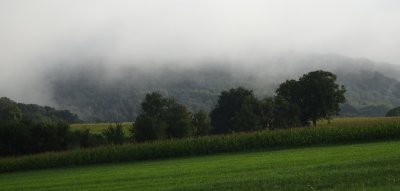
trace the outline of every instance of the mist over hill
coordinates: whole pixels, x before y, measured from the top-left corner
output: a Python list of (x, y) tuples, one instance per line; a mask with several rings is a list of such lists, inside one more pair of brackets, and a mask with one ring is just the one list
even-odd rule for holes
[(219, 93), (230, 88), (240, 86), (254, 90), (258, 97), (272, 96), (277, 86), (287, 79), (296, 78), (307, 72), (320, 69), (330, 71), (336, 74), (338, 78), (338, 83), (345, 85), (347, 89), (346, 95), (347, 103), (343, 105), (341, 115), (350, 116), (382, 116), (390, 109), (400, 104), (400, 83), (397, 75), (400, 71), (400, 67), (388, 64), (374, 62), (364, 59), (356, 59), (335, 55), (310, 55), (287, 54), (279, 56), (267, 58), (263, 61), (253, 62), (211, 61), (187, 65), (180, 63), (172, 63), (149, 67), (140, 67), (136, 64), (119, 64), (112, 66), (108, 64), (68, 64), (61, 68), (54, 68), (49, 72), (48, 76), (52, 94), (52, 100), (57, 107), (70, 110), (79, 115), (84, 121), (133, 121), (139, 112), (140, 104), (145, 94), (152, 91), (158, 91), (167, 96), (175, 98), (179, 102), (184, 104), (192, 111), (204, 110), (210, 111), (215, 104)]
[(296, 78), (310, 71), (321, 69), (337, 73), (339, 82), (348, 87), (347, 95), (349, 102), (343, 106), (343, 115), (383, 115), (388, 108), (398, 105), (398, 83), (400, 71), (399, 37), (400, 29), (400, 0), (375, 0), (325, 1), (315, 0), (295, 1), (291, 0), (269, 1), (258, 0), (250, 1), (207, 0), (194, 2), (181, 0), (123, 1), (95, 1), (91, 0), (65, 1), (42, 0), (38, 1), (0, 1), (0, 97), (7, 97), (17, 102), (47, 105), (76, 112), (81, 118), (89, 121), (98, 120), (133, 120), (137, 113), (141, 99), (148, 91), (160, 91), (167, 96), (174, 97), (194, 111), (200, 109), (211, 110), (220, 91), (240, 85), (252, 89), (261, 97), (273, 94), (276, 87), (287, 78)]

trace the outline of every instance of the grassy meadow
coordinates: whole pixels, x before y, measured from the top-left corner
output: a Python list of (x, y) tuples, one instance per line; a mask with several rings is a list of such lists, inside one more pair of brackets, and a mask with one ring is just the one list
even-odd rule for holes
[(317, 124), (318, 127), (362, 127), (375, 125), (376, 126), (381, 126), (391, 124), (400, 124), (400, 117), (339, 117), (331, 120), (330, 121), (324, 120), (319, 121)]
[[(359, 127), (375, 125), (398, 124), (400, 124), (400, 117), (339, 117), (331, 120), (330, 121), (324, 120), (319, 121), (317, 124), (318, 127)], [(109, 123), (77, 123), (75, 124), (71, 124), (70, 127), (71, 130), (81, 130), (86, 128), (90, 129), (91, 133), (99, 134), (103, 131), (108, 127), (109, 127)], [(129, 130), (132, 126), (133, 122), (123, 122), (122, 124), (125, 134), (129, 134)]]
[(380, 190), (384, 191), (400, 189), (400, 141), (395, 141), (346, 145), (302, 148), (273, 151), (246, 152), (184, 158), (113, 164), (31, 171), (0, 174), (0, 190), (94, 190), (98, 191), (103, 190)]
[[(42, 153), (26, 156), (0, 158), (0, 190), (400, 190), (400, 117), (382, 118), (336, 118), (330, 121), (320, 121), (317, 127), (296, 128), (232, 134), (173, 140), (166, 140), (147, 143), (136, 143), (121, 145), (111, 145), (94, 148)], [(101, 133), (109, 124), (98, 124), (91, 126), (87, 124), (75, 125), (71, 129), (93, 128), (92, 133)], [(124, 123), (124, 128), (128, 128), (132, 123)]]
[[(71, 124), (70, 127), (71, 130), (81, 130), (86, 129), (86, 128), (90, 130), (90, 133), (99, 134), (101, 134), (105, 129), (109, 127), (110, 123), (78, 123), (74, 124)], [(125, 122), (121, 123), (124, 130), (124, 133), (127, 135), (129, 132), (129, 128), (131, 128), (133, 124), (132, 122)], [(115, 126), (115, 123), (112, 123), (113, 126)]]
[(256, 150), (271, 150), (313, 146), (320, 145), (345, 144), (391, 140), (400, 140), (400, 123), (394, 118), (388, 118), (388, 122), (383, 118), (378, 121), (382, 124), (374, 123), (365, 123), (351, 127), (318, 127), (296, 128), (276, 130), (268, 130), (255, 132), (241, 133), (234, 133), (226, 135), (220, 135), (180, 139), (163, 140), (145, 143), (133, 143), (121, 145), (109, 145), (85, 149), (79, 149), (56, 152), (41, 153), (27, 156), (0, 158), (0, 172), (5, 172), (71, 166), (76, 166), (121, 162), (136, 161), (140, 161), (152, 159), (171, 158), (200, 155)]

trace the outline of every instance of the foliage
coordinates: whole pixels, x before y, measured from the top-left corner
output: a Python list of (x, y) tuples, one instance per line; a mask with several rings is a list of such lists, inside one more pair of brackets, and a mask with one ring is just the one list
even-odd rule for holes
[(265, 97), (264, 99), (260, 101), (261, 114), (261, 122), (264, 126), (264, 127), (269, 129), (273, 129), (273, 123), (275, 120), (275, 115), (274, 108), (275, 110), (274, 102), (274, 98), (272, 97)]
[(192, 131), (191, 114), (187, 111), (186, 107), (173, 101), (169, 104), (169, 105), (167, 110), (165, 114), (165, 120), (167, 125), (166, 132), (168, 138), (182, 138), (190, 136), (194, 133)]
[(192, 117), (193, 133), (193, 134), (197, 136), (201, 136), (208, 135), (210, 132), (211, 134), (211, 123), (208, 115), (205, 111), (201, 110), (199, 111), (194, 113)]
[(90, 146), (90, 129), (88, 128), (83, 128), (85, 129), (77, 130), (73, 131), (70, 136), (69, 139), (70, 144), (69, 147), (73, 147), (71, 143), (77, 143), (79, 147), (85, 148)]
[(135, 132), (134, 136), (135, 140), (141, 142), (145, 141), (149, 141), (163, 139), (166, 137), (165, 132), (166, 128), (166, 124), (154, 117), (145, 115), (139, 115), (136, 119), (134, 132)]
[(365, 69), (355, 72), (337, 72), (338, 77), (338, 81), (346, 86), (346, 105), (342, 105), (341, 116), (384, 116), (390, 109), (400, 105), (400, 81), (395, 78), (387, 76), (382, 73), (374, 71), (369, 71)]
[(0, 156), (15, 155), (34, 153), (46, 151), (53, 151), (66, 149), (68, 145), (68, 132), (69, 124), (64, 120), (66, 116), (72, 117), (68, 111), (59, 111), (49, 107), (43, 107), (35, 105), (27, 105), (19, 103), (18, 104), (7, 98), (0, 98)]
[(222, 133), (226, 133), (234, 131), (248, 131), (257, 129), (261, 129), (261, 120), (257, 114), (259, 109), (259, 104), (252, 91), (240, 87), (236, 88), (233, 88), (228, 91), (223, 91), (220, 95), (217, 104), (210, 114), (211, 124), (213, 128), (213, 132), (218, 134)]
[[(229, 65), (222, 66), (212, 65), (188, 69), (176, 68), (163, 68), (156, 71), (145, 72), (136, 68), (124, 67), (123, 72), (111, 80), (98, 75), (108, 73), (109, 68), (103, 68), (99, 66), (88, 66), (59, 71), (60, 73), (69, 75), (56, 75), (59, 73), (53, 73), (54, 77), (50, 79), (54, 92), (53, 96), (57, 105), (79, 114), (80, 118), (87, 122), (104, 121), (134, 121), (140, 112), (140, 103), (144, 98), (146, 93), (157, 90), (168, 96), (173, 97), (188, 108), (192, 112), (202, 110), (210, 112), (216, 103), (220, 92), (239, 85), (252, 89), (257, 96), (273, 96), (276, 88), (276, 82), (282, 82), (290, 76), (299, 76), (310, 67), (309, 60), (303, 60), (305, 67), (298, 66), (299, 59), (295, 61), (299, 69), (287, 70), (282, 67), (282, 72), (277, 72), (266, 65), (254, 67), (248, 75), (240, 66), (238, 71), (233, 71)], [(400, 105), (400, 82), (383, 71), (378, 72), (378, 68), (364, 68), (360, 70), (359, 61), (345, 58), (329, 58), (323, 59), (319, 58), (317, 62), (322, 63), (329, 62), (328, 67), (335, 63), (340, 62), (337, 66), (329, 69), (337, 75), (338, 82), (346, 86), (346, 99), (348, 104), (357, 110), (341, 110), (341, 116), (383, 116), (391, 108)], [(385, 107), (369, 107), (371, 106), (387, 106)], [(246, 74), (252, 78), (245, 78)], [(294, 66), (285, 66), (289, 68)]]
[(81, 129), (77, 129), (69, 132), (68, 141), (68, 149), (84, 148), (95, 147), (108, 144), (106, 138), (101, 134), (93, 133), (92, 134), (90, 129), (88, 128), (85, 128)]
[(386, 117), (400, 116), (400, 107), (395, 107), (397, 108), (394, 108), (388, 111), (386, 115)]
[(0, 156), (16, 155), (41, 152), (46, 151), (51, 151), (62, 150), (67, 147), (67, 136), (68, 124), (60, 120), (55, 121), (42, 121), (38, 122), (26, 121), (17, 122), (6, 124), (0, 124)]
[(330, 119), (334, 116), (339, 114), (340, 109), (339, 104), (344, 103), (345, 99), (344, 94), (347, 90), (343, 86), (339, 87), (336, 83), (336, 75), (326, 71), (319, 70), (317, 71), (309, 72), (301, 77), (298, 81), (294, 80), (288, 80), (280, 85), (276, 91), (277, 95), (287, 100), (291, 104), (295, 104), (299, 106), (300, 110), (300, 120), (303, 125), (308, 125), (311, 120), (315, 127), (317, 120), (322, 119)]
[(262, 124), (262, 109), (261, 104), (259, 100), (253, 96), (249, 96), (244, 99), (239, 111), (235, 114), (232, 120), (232, 130), (235, 131), (243, 131), (241, 132), (249, 131), (253, 131), (260, 130), (264, 128), (264, 124)]
[(271, 129), (278, 128), (286, 128), (299, 126), (301, 125), (299, 117), (300, 115), (300, 109), (298, 105), (296, 104), (291, 103), (282, 97), (280, 96), (276, 96), (273, 98), (267, 98), (265, 101), (272, 105), (272, 114), (273, 118), (270, 125)]
[(142, 110), (140, 114), (136, 119), (135, 124), (135, 129), (134, 129), (136, 140), (140, 142), (158, 140), (168, 138), (181, 138), (186, 137), (192, 135), (191, 115), (183, 105), (176, 103), (175, 99), (164, 98), (161, 94), (157, 92), (153, 92), (146, 95), (145, 100), (141, 104)]
[(121, 123), (115, 123), (115, 127), (110, 123), (108, 128), (103, 131), (102, 133), (105, 138), (106, 138), (107, 142), (114, 144), (123, 144), (125, 140), (123, 128)]
[(3, 98), (0, 98), (0, 122), (4, 124), (5, 123), (11, 123), (19, 121), (22, 119), (22, 114), (20, 109), (16, 103), (9, 99), (5, 97), (1, 97)]
[(357, 127), (307, 128), (299, 128), (280, 130), (255, 132), (195, 138), (172, 140), (167, 140), (149, 143), (117, 145), (112, 145), (101, 147), (39, 154), (14, 158), (6, 158), (0, 159), (0, 172), (34, 169), (38, 169), (65, 166), (85, 165), (90, 164), (111, 162), (132, 161), (183, 156), (200, 155), (215, 153), (252, 150), (259, 149), (273, 149), (285, 147), (293, 147), (314, 145), (351, 143), (369, 141), (387, 140), (400, 139), (400, 128), (399, 123), (395, 121), (381, 125), (371, 124), (366, 124), (362, 127), (356, 126)]
[(51, 107), (45, 106), (41, 106), (34, 104), (28, 104), (18, 103), (18, 107), (20, 108), (22, 113), (26, 119), (32, 120), (36, 120), (38, 118), (44, 118), (42, 117), (53, 119), (61, 119), (69, 123), (75, 123), (80, 122), (80, 120), (76, 114), (74, 114), (67, 110), (57, 110)]
[(22, 120), (23, 117), (24, 120), (35, 121), (35, 120), (40, 121), (40, 119), (55, 120), (63, 120), (69, 123), (80, 122), (78, 115), (74, 114), (67, 110), (57, 110), (53, 108), (46, 106), (41, 106), (33, 104), (29, 104), (17, 103), (3, 96), (0, 100), (0, 119), (3, 123), (8, 122), (14, 121), (14, 122)]

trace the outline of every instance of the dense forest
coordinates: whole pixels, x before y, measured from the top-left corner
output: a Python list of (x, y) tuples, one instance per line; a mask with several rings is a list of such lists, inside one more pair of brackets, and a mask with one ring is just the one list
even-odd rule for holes
[(66, 67), (61, 70), (53, 70), (49, 76), (52, 86), (53, 98), (58, 108), (67, 109), (78, 114), (83, 121), (134, 121), (139, 112), (140, 102), (148, 92), (157, 91), (168, 97), (172, 97), (184, 104), (190, 111), (195, 112), (201, 110), (210, 111), (216, 103), (218, 95), (221, 91), (234, 87), (242, 86), (254, 90), (255, 96), (272, 95), (280, 82), (290, 78), (296, 78), (302, 73), (315, 69), (327, 69), (337, 75), (339, 84), (345, 85), (347, 90), (346, 95), (347, 102), (341, 105), (341, 116), (384, 116), (387, 111), (396, 106), (400, 105), (400, 82), (393, 73), (398, 69), (390, 65), (380, 64), (379, 68), (371, 61), (360, 59), (351, 59), (346, 57), (321, 55), (317, 56), (292, 57), (288, 56), (280, 59), (269, 60), (268, 62), (243, 66), (243, 64), (209, 63), (194, 67), (184, 67), (172, 64), (150, 69), (146, 69), (129, 65), (112, 68), (99, 64), (90, 64)]

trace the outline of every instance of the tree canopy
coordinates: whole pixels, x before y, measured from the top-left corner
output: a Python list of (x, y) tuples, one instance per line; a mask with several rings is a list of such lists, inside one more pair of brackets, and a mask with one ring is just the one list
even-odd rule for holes
[(67, 111), (62, 111), (56, 110), (50, 107), (43, 107), (38, 105), (17, 103), (7, 98), (0, 98), (0, 156), (7, 155), (13, 155), (31, 153), (46, 151), (59, 150), (63, 149), (67, 147), (67, 131), (69, 126), (68, 121), (69, 118), (64, 118), (65, 116), (70, 117), (76, 116)]
[(211, 124), (213, 127), (213, 133), (226, 133), (234, 131), (246, 131), (260, 129), (262, 128), (261, 119), (258, 114), (261, 113), (261, 110), (259, 102), (252, 91), (241, 87), (233, 88), (228, 91), (223, 91), (220, 95), (216, 106), (211, 112), (210, 116), (211, 120)]
[(330, 72), (319, 70), (305, 74), (297, 80), (288, 80), (280, 85), (276, 91), (277, 95), (287, 100), (289, 103), (298, 105), (300, 110), (300, 120), (303, 125), (308, 125), (310, 121), (315, 125), (317, 120), (322, 119), (329, 119), (333, 116), (339, 114), (340, 109), (339, 104), (345, 102), (345, 98), (344, 94), (347, 90), (343, 86), (339, 86), (336, 82), (336, 75)]
[(205, 135), (209, 134), (212, 130), (211, 127), (210, 119), (207, 112), (201, 110), (199, 111), (194, 113), (192, 116), (193, 134), (198, 136)]
[(157, 92), (147, 93), (144, 100), (141, 104), (141, 111), (140, 115), (136, 118), (135, 122), (135, 126), (132, 130), (135, 135), (135, 139), (138, 141), (148, 141), (169, 138), (179, 138), (186, 137), (192, 135), (192, 131), (191, 116), (187, 109), (182, 105), (178, 103), (173, 99), (168, 98), (164, 98), (160, 93)]

